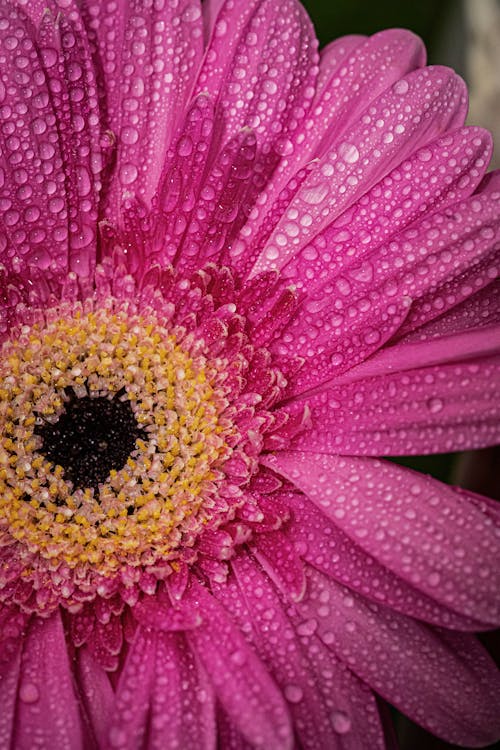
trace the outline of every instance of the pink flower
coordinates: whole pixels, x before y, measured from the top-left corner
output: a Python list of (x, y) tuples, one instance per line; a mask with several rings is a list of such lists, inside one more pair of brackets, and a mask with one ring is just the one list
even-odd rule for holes
[(486, 131), (463, 126), (467, 104), (463, 82), (448, 68), (424, 66), (423, 44), (408, 31), (385, 31), (369, 39), (353, 36), (332, 43), (319, 56), (311, 23), (297, 0), (78, 0), (3, 0), (0, 6), (1, 223), (0, 310), (0, 637), (0, 744), (2, 748), (229, 748), (378, 750), (386, 746), (376, 694), (446, 740), (480, 747), (500, 737), (500, 678), (489, 657), (470, 632), (499, 625), (500, 512), (496, 503), (375, 458), (490, 446), (499, 439), (499, 312), (497, 279), (500, 175), (485, 175), (492, 145)]

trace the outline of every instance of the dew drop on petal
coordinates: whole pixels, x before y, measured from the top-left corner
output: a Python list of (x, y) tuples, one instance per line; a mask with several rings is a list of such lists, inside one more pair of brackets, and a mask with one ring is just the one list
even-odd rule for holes
[(431, 573), (430, 573), (428, 577), (428, 581), (429, 585), (434, 587), (439, 585), (441, 578), (439, 574), (435, 572)]
[(353, 144), (347, 143), (342, 143), (339, 147), (339, 154), (342, 160), (347, 163), (352, 164), (358, 161), (360, 155), (358, 150), (356, 146)]
[(30, 704), (36, 703), (39, 699), (40, 695), (38, 687), (32, 683), (22, 683), (19, 690), (19, 698), (23, 703)]
[(120, 170), (120, 180), (123, 185), (129, 185), (133, 183), (137, 179), (138, 173), (137, 168), (132, 164), (128, 163), (123, 165)]
[(435, 414), (440, 412), (444, 408), (444, 403), (442, 399), (438, 398), (432, 398), (427, 401), (427, 407), (431, 413)]
[(349, 732), (351, 728), (352, 724), (350, 717), (343, 711), (338, 710), (332, 712), (331, 717), (332, 726), (335, 732), (339, 734), (345, 734)]
[(242, 666), (246, 661), (246, 656), (244, 652), (240, 650), (235, 650), (231, 655), (231, 661), (237, 666)]
[(318, 185), (312, 186), (305, 190), (302, 196), (304, 202), (310, 205), (317, 205), (321, 203), (325, 198), (329, 191), (329, 186), (325, 183), (319, 183)]
[(301, 688), (296, 685), (291, 684), (285, 686), (284, 690), (284, 694), (287, 700), (291, 703), (298, 703), (302, 700), (303, 696), (303, 692)]
[(344, 360), (344, 358), (342, 354), (336, 352), (331, 356), (330, 361), (332, 365), (336, 366), (340, 366)]
[(409, 85), (407, 81), (403, 79), (395, 83), (393, 87), (393, 92), (396, 94), (400, 95), (404, 95), (408, 92), (409, 88)]
[(117, 727), (113, 727), (109, 733), (109, 743), (111, 747), (116, 748), (124, 747), (127, 743), (127, 735), (126, 731)]

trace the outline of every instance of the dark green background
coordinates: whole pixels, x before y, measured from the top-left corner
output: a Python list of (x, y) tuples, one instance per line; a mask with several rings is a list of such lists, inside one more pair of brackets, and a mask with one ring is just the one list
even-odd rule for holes
[(382, 29), (392, 27), (402, 27), (411, 29), (424, 39), (430, 51), (430, 62), (436, 62), (432, 58), (433, 50), (439, 42), (450, 16), (460, 11), (460, 3), (456, 0), (452, 2), (445, 0), (419, 0), (413, 3), (403, 0), (377, 0), (373, 2), (366, 0), (303, 0), (303, 4), (307, 9), (315, 25), (320, 43), (324, 45), (336, 37), (346, 34), (371, 34)]

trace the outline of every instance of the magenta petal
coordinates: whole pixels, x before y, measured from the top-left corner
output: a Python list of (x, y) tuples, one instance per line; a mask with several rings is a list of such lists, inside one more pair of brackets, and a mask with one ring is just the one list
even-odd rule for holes
[(157, 638), (156, 632), (138, 627), (124, 664), (116, 690), (116, 695), (114, 709), (108, 727), (108, 745), (112, 747), (119, 747), (123, 750), (134, 750), (138, 747), (142, 747), (146, 737), (148, 725), (151, 696), (153, 687)]
[(365, 603), (361, 597), (334, 583), (312, 569), (308, 572), (309, 598), (298, 606), (302, 616), (314, 619), (317, 623), (319, 636), (349, 667), (382, 696), (432, 732), (451, 742), (477, 747), (493, 742), (500, 737), (500, 676), (492, 660), (472, 636), (433, 630), (401, 615), (397, 615), (381, 606)]
[(21, 663), (22, 641), (21, 633), (17, 633), (17, 637), (7, 637), (11, 618), (3, 611), (2, 615), (6, 615), (6, 620), (1, 615), (2, 636), (0, 643), (0, 704), (2, 708), (0, 712), (0, 748), (11, 748), (15, 724), (16, 707)]
[(101, 78), (101, 86), (106, 95), (103, 104), (105, 124), (116, 141), (117, 156), (111, 181), (107, 189), (106, 210), (110, 221), (118, 221), (125, 202), (135, 196), (149, 205), (157, 187), (168, 146), (182, 118), (202, 54), (203, 37), (201, 5), (195, 0), (182, 0), (178, 3), (151, 3), (146, 7), (142, 0), (120, 1), (119, 13), (114, 2), (84, 2), (84, 16), (90, 37), (96, 46), (95, 62)]
[[(8, 254), (22, 258), (21, 268), (42, 270), (50, 290), (57, 291), (68, 271), (72, 271), (87, 283), (95, 264), (98, 179), (100, 158), (97, 103), (91, 92), (95, 90), (94, 75), (85, 36), (80, 34), (78, 24), (61, 17), (57, 24), (50, 12), (44, 16), (39, 29), (35, 29), (18, 5), (3, 3), (1, 11), (0, 45), (4, 59), (3, 71), (10, 84), (3, 100), (4, 107), (19, 112), (15, 130), (5, 139), (0, 160), (2, 179), (1, 199), (8, 210), (2, 210), (2, 232), (11, 250)], [(22, 147), (19, 134), (23, 132)]]
[[(312, 151), (315, 157), (321, 157), (334, 145), (335, 139), (348, 130), (353, 122), (387, 89), (413, 70), (425, 64), (426, 53), (422, 40), (410, 32), (399, 29), (390, 29), (374, 35), (365, 41), (355, 37), (348, 37), (348, 41), (341, 46), (339, 40), (334, 48), (327, 49), (322, 56), (314, 112), (314, 126), (308, 134), (307, 142), (313, 146)], [(346, 44), (354, 48), (346, 59), (337, 60), (340, 50), (345, 50)], [(324, 64), (328, 63), (329, 75), (325, 81)]]
[(216, 587), (216, 596), (237, 620), (241, 630), (245, 632), (261, 657), (265, 661), (287, 700), (297, 734), (303, 747), (320, 749), (345, 750), (352, 748), (371, 750), (384, 747), (377, 709), (372, 694), (317, 640), (314, 623), (305, 621), (298, 626), (290, 621), (283, 603), (270, 579), (251, 556), (239, 555), (232, 564), (236, 579), (230, 578), (227, 584)]
[(318, 69), (317, 41), (310, 20), (301, 4), (293, 0), (238, 0), (222, 4), (199, 76), (195, 91), (218, 95), (217, 120), (223, 131), (218, 135), (223, 147), (243, 129), (251, 129), (257, 139), (257, 154), (252, 176), (248, 182), (247, 215), (252, 206), (251, 225), (258, 225), (279, 192), (307, 159), (303, 149), (304, 135), (304, 121), (313, 100)]
[(152, 693), (149, 731), (148, 750), (164, 750), (168, 748), (192, 748), (198, 750), (215, 750), (216, 742), (215, 703), (213, 691), (208, 675), (195, 658), (182, 635), (163, 634), (158, 637), (156, 653), (156, 678)]
[[(293, 447), (305, 450), (322, 451), (351, 455), (416, 455), (479, 448), (495, 444), (500, 438), (500, 356), (479, 357), (471, 361), (464, 359), (455, 363), (408, 369), (398, 372), (397, 360), (409, 364), (404, 355), (405, 345), (397, 344), (384, 352), (395, 354), (386, 372), (375, 377), (368, 377), (343, 385), (333, 386), (307, 400), (314, 429), (297, 437)], [(449, 341), (443, 337), (436, 342), (443, 351), (448, 343), (455, 356), (459, 356), (462, 340), (455, 336)], [(500, 351), (500, 329), (485, 330), (493, 347), (497, 338)], [(292, 408), (299, 413), (304, 403), (298, 400)], [(424, 342), (408, 349), (419, 347), (423, 354), (426, 347)]]
[[(461, 124), (465, 93), (463, 81), (449, 69), (435, 67), (421, 69), (411, 73), (381, 95), (373, 104), (368, 125), (362, 117), (346, 132), (342, 134), (342, 139), (312, 170), (292, 201), (285, 215), (278, 224), (252, 270), (252, 276), (264, 271), (283, 267), (291, 256), (304, 246), (369, 189), (412, 153), (432, 141), (446, 131)], [(309, 216), (310, 220), (298, 224), (289, 235), (290, 210), (300, 216)], [(380, 118), (386, 127), (377, 128), (373, 125)], [(416, 111), (426, 116), (415, 117)]]
[[(440, 313), (446, 304), (457, 303), (479, 285), (487, 284), (493, 277), (499, 194), (494, 192), (468, 197), (481, 178), (488, 160), (491, 143), (488, 135), (475, 129), (466, 129), (443, 137), (415, 155), (386, 178), (286, 266), (283, 272), (306, 292), (302, 306), (274, 347), (281, 354), (305, 357), (307, 362), (289, 387), (291, 395), (298, 393), (344, 372), (382, 346), (387, 339)], [(445, 156), (455, 163), (459, 161), (452, 184), (441, 164)], [(429, 207), (429, 202), (440, 212), (415, 222)], [(431, 167), (419, 156), (432, 153)], [(467, 200), (456, 203), (464, 195)]]
[(98, 747), (105, 747), (108, 729), (114, 706), (114, 695), (108, 675), (101, 666), (94, 658), (86, 646), (78, 650), (78, 685), (81, 699), (90, 722), (92, 732)]
[(315, 101), (317, 101), (322, 93), (325, 87), (330, 84), (332, 77), (338, 70), (342, 62), (352, 58), (355, 49), (364, 44), (367, 40), (367, 36), (353, 34), (340, 37), (329, 43), (320, 50), (320, 56), (319, 71), (317, 80)]
[(500, 573), (498, 562), (500, 551), (500, 528), (478, 508), (453, 489), (427, 476), (421, 475), (399, 466), (370, 459), (340, 457), (314, 453), (282, 452), (266, 458), (263, 463), (288, 479), (308, 496), (337, 525), (363, 549), (388, 568), (438, 602), (466, 616), (492, 626), (500, 622)]
[(229, 615), (207, 591), (204, 587), (194, 582), (184, 598), (203, 613), (204, 621), (199, 628), (188, 633), (188, 640), (209, 675), (216, 694), (225, 711), (246, 740), (258, 748), (289, 749), (292, 744), (288, 712), (280, 692), (270, 677), (264, 665), (249, 647)]
[(194, 658), (183, 636), (175, 634), (167, 634), (139, 628), (136, 633), (121, 674), (116, 693), (116, 701), (108, 732), (108, 745), (133, 750), (142, 746), (150, 750), (158, 750), (168, 747), (191, 747), (203, 750), (213, 750), (215, 740), (214, 707), (212, 690), (207, 677)]
[(73, 688), (73, 680), (61, 618), (58, 611), (46, 619), (35, 618), (31, 621), (27, 635), (24, 640), (18, 696), (14, 748), (21, 750), (32, 750), (35, 736), (40, 747), (60, 748), (62, 750), (75, 750), (84, 749), (83, 730), (78, 701)]
[(292, 511), (294, 520), (287, 532), (297, 551), (305, 561), (326, 575), (369, 599), (394, 609), (408, 616), (422, 620), (427, 623), (456, 630), (473, 631), (484, 629), (485, 625), (479, 620), (459, 614), (445, 604), (439, 603), (424, 593), (415, 585), (390, 570), (365, 551), (348, 536), (300, 492), (283, 492), (286, 504)]

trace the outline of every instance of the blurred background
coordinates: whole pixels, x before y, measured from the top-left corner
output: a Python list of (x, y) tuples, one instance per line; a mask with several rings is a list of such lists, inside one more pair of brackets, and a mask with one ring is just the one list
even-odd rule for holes
[[(302, 0), (314, 23), (321, 46), (342, 35), (355, 33), (369, 35), (385, 28), (396, 27), (408, 28), (422, 37), (427, 47), (429, 64), (447, 65), (455, 69), (467, 82), (470, 95), (469, 124), (480, 125), (492, 131), (497, 145), (491, 166), (500, 167), (500, 0), (402, 0)], [(398, 462), (434, 476), (440, 480), (459, 485), (500, 500), (500, 452), (497, 448), (474, 452), (402, 459)], [(401, 750), (451, 750), (458, 747), (436, 739), (404, 717), (391, 710)], [(480, 636), (493, 657), (500, 663), (500, 632)], [(500, 750), (500, 742), (490, 746), (488, 750)]]

